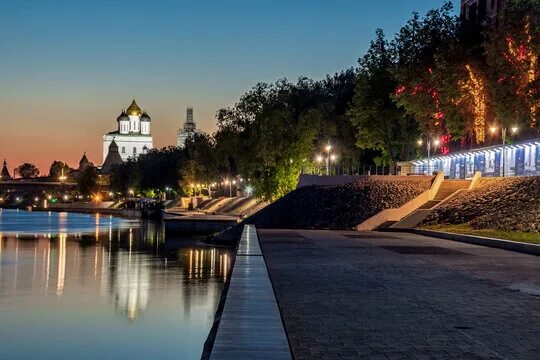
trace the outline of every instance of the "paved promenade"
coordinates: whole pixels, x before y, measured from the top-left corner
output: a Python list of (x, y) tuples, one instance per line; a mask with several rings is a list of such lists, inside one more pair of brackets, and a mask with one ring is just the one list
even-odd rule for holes
[(296, 360), (309, 359), (539, 359), (540, 349), (540, 257), (410, 234), (324, 231), (259, 230), (262, 247), (294, 355)]

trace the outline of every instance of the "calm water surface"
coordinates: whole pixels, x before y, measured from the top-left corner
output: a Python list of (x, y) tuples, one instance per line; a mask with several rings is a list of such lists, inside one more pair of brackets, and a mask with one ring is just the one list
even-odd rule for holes
[(120, 219), (93, 215), (0, 210), (0, 359), (198, 359), (210, 328), (230, 263), (232, 254), (231, 249), (208, 247), (195, 239), (167, 238), (160, 223), (148, 222), (141, 223)]

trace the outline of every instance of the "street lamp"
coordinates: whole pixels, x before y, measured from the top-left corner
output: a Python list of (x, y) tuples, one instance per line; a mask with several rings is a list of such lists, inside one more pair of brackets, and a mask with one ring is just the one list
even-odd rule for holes
[(60, 182), (63, 183), (67, 178), (68, 177), (64, 175), (64, 169), (62, 168), (60, 177), (59, 178)]
[(422, 132), (418, 141), (417, 141), (420, 146), (423, 144), (423, 137), (427, 138), (426, 139), (426, 145), (428, 164), (428, 175), (430, 170), (431, 165), (430, 162), (431, 144), (432, 138), (436, 138), (433, 142), (435, 146), (435, 150), (440, 144), (440, 140), (438, 139), (438, 135), (431, 133), (427, 134), (429, 133)]
[[(502, 177), (505, 177), (505, 149), (507, 133), (507, 129), (506, 126), (503, 126), (501, 135), (502, 137), (502, 157), (501, 161), (502, 173)], [(510, 129), (512, 135), (516, 133), (518, 131), (518, 127), (513, 125)], [(490, 128), (491, 134), (495, 134), (498, 129), (495, 125)]]
[(337, 158), (337, 154), (331, 153), (333, 146), (329, 144), (324, 147), (324, 155), (320, 155), (322, 154), (317, 155), (315, 159), (318, 164), (321, 164), (324, 159), (325, 165), (325, 170), (326, 175), (329, 175), (329, 166), (330, 162), (335, 162)]
[(326, 174), (328, 177), (329, 173), (329, 159), (331, 155), (330, 156), (330, 152), (332, 148), (333, 147), (329, 144), (325, 147), (326, 153), (325, 159), (326, 167)]

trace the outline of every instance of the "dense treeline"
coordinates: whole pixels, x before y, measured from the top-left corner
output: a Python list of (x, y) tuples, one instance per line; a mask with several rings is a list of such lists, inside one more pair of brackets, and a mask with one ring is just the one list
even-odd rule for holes
[(389, 39), (378, 29), (368, 50), (359, 60), (358, 68), (345, 70), (317, 81), (302, 77), (295, 82), (282, 79), (272, 84), (260, 83), (243, 95), (235, 105), (217, 111), (217, 131), (211, 135), (197, 135), (188, 142), (185, 149), (168, 148), (153, 151), (115, 169), (111, 182), (119, 192), (133, 187), (145, 192), (170, 186), (187, 194), (190, 184), (219, 182), (241, 176), (252, 184), (257, 195), (269, 199), (280, 197), (294, 188), (302, 168), (314, 163), (315, 157), (328, 142), (332, 144), (340, 165), (374, 164), (390, 164), (423, 154), (416, 144), (421, 131), (440, 140), (440, 147), (431, 151), (444, 152), (496, 141), (495, 136), (487, 131), (491, 126), (520, 126), (520, 137), (538, 133), (538, 118), (540, 110), (540, 63), (540, 0), (509, 0), (503, 16), (497, 19), (497, 25), (475, 21), (464, 21), (453, 15), (452, 3), (447, 3), (421, 17), (416, 12), (393, 38)]

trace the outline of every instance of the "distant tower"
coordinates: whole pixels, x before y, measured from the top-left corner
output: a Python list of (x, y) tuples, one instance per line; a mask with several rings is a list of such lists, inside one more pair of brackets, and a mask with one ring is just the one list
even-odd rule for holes
[(11, 180), (12, 178), (7, 167), (7, 163), (5, 159), (4, 159), (2, 171), (0, 173), (0, 181), (3, 180)]
[(196, 134), (200, 132), (196, 127), (194, 120), (193, 111), (193, 107), (188, 107), (186, 113), (186, 119), (183, 126), (177, 132), (177, 146), (182, 148), (185, 147), (186, 140)]
[(106, 158), (101, 169), (104, 174), (110, 173), (110, 172), (113, 167), (113, 166), (118, 165), (123, 163), (123, 161), (120, 155), (118, 146), (116, 143), (114, 137), (110, 144), (108, 149), (108, 153)]
[(79, 166), (78, 170), (80, 171), (84, 171), (86, 168), (95, 166), (88, 160), (88, 159), (85, 152), (79, 162)]

